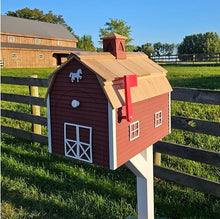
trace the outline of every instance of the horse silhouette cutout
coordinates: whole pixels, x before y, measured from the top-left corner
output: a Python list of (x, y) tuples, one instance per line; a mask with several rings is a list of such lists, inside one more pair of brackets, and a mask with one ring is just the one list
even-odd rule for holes
[(77, 84), (82, 78), (81, 73), (82, 75), (82, 70), (80, 69), (78, 69), (76, 73), (70, 72), (69, 77), (71, 78), (71, 82), (74, 82), (76, 78)]

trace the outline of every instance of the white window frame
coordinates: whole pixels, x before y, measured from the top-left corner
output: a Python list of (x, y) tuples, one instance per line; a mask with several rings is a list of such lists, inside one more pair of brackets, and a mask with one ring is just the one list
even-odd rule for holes
[(37, 38), (35, 40), (35, 44), (40, 44), (41, 43), (41, 39)]
[(162, 110), (159, 111), (154, 114), (154, 122), (155, 128), (156, 128), (162, 125), (163, 115)]
[(39, 54), (39, 59), (44, 59), (44, 55), (43, 54)]
[(17, 59), (18, 57), (17, 53), (12, 53), (12, 57), (11, 55), (12, 59)]
[[(132, 123), (129, 125), (129, 133), (130, 141), (132, 141), (138, 138), (140, 134), (140, 125), (139, 121), (136, 121)], [(136, 127), (137, 125), (137, 129)]]
[(57, 42), (58, 46), (62, 46), (62, 41), (59, 41)]
[[(84, 126), (76, 124), (68, 123), (64, 123), (64, 142), (65, 152), (65, 156), (90, 163), (94, 162), (93, 161), (92, 156), (92, 127)], [(81, 128), (88, 129), (89, 131), (89, 143), (84, 142), (80, 141), (80, 136), (79, 129)], [(76, 128), (76, 134), (75, 138), (69, 139), (71, 138), (67, 138), (66, 134), (66, 130), (67, 126), (72, 126)], [(84, 154), (87, 159), (83, 158)], [(76, 149), (75, 151), (73, 150)], [(81, 154), (80, 152), (81, 150)]]
[(8, 42), (14, 42), (15, 40), (16, 39), (12, 36), (8, 36)]

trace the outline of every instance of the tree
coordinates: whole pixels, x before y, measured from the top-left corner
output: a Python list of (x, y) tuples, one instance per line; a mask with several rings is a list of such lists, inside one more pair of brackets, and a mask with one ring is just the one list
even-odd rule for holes
[[(103, 28), (100, 28), (99, 32), (101, 33), (99, 35), (100, 37), (101, 38), (111, 33), (117, 33), (126, 37), (127, 37), (126, 41), (125, 42), (127, 46), (133, 39), (130, 37), (131, 31), (131, 26), (128, 26), (125, 21), (124, 21), (120, 19), (114, 19), (110, 18), (110, 22), (106, 22), (105, 25), (107, 27)], [(129, 47), (125, 49), (128, 51), (128, 50)]]
[(133, 51), (139, 51), (143, 52), (149, 56), (150, 58), (152, 56), (153, 52), (154, 51), (151, 43), (148, 43), (144, 44), (140, 46), (138, 46), (136, 50)]
[(92, 39), (93, 38), (89, 35), (83, 35), (82, 37), (78, 37), (78, 45), (77, 43), (78, 48), (88, 51), (91, 51), (92, 52), (96, 50), (96, 49), (93, 44)]
[(162, 43), (158, 42), (153, 44), (154, 55), (158, 56), (163, 55), (161, 53), (162, 47)]
[(41, 10), (34, 8), (36, 9), (31, 9), (27, 7), (22, 9), (14, 11), (8, 11), (5, 15), (17, 17), (34, 20), (46, 22), (57, 24), (61, 24), (65, 26), (68, 30), (74, 34), (72, 31), (72, 28), (66, 24), (65, 20), (64, 20), (62, 15), (54, 15), (51, 10), (48, 13), (44, 14), (45, 13)]
[(175, 46), (175, 44), (171, 44), (167, 43), (162, 44), (161, 42), (158, 42), (154, 44), (153, 43), (154, 55), (158, 56), (163, 55), (169, 55), (173, 54)]
[(173, 44), (166, 43), (164, 44), (163, 45), (163, 55), (168, 55), (168, 56), (173, 54), (175, 46), (175, 44), (171, 43)]
[(214, 53), (219, 53), (220, 51), (220, 39), (217, 33), (210, 32), (206, 32), (203, 36), (204, 40), (204, 46), (203, 53), (207, 54)]
[(215, 53), (220, 52), (220, 39), (217, 33), (211, 32), (207, 32), (204, 34), (200, 33), (187, 36), (184, 37), (183, 41), (178, 47), (178, 54), (204, 54)]

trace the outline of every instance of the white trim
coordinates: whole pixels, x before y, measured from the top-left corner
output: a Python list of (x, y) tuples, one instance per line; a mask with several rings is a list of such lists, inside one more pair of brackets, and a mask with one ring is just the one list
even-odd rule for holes
[(116, 144), (117, 146), (116, 139), (116, 113), (115, 108), (114, 110), (109, 102), (108, 103), (108, 119), (109, 139), (109, 166), (111, 170), (115, 170), (117, 167), (117, 149)]
[(171, 133), (171, 92), (169, 92), (169, 101), (168, 99), (169, 103), (169, 107), (168, 105), (169, 109), (168, 107), (169, 112), (168, 116), (169, 116), (168, 120), (169, 118), (169, 133)]
[[(68, 123), (64, 123), (64, 144), (65, 156), (90, 163), (94, 162), (93, 161), (92, 156), (92, 127), (85, 126), (76, 124)], [(87, 129), (89, 130), (89, 143), (83, 142), (80, 139), (80, 128)], [(66, 138), (69, 136), (66, 136), (66, 130), (67, 126), (71, 126), (76, 128), (76, 135), (74, 139), (72, 139)], [(81, 158), (85, 155), (86, 158)], [(75, 147), (76, 151), (75, 153), (74, 149)], [(82, 147), (85, 146), (86, 146), (86, 148)], [(72, 155), (70, 154), (72, 151)]]
[[(130, 141), (132, 141), (138, 138), (140, 134), (140, 125), (139, 121), (134, 121), (136, 122), (131, 123), (129, 127), (129, 135)], [(137, 125), (137, 128), (134, 127)]]
[(51, 131), (51, 122), (50, 107), (50, 97), (48, 93), (47, 100), (47, 120), (48, 136), (48, 148), (50, 153), (52, 153), (52, 146)]

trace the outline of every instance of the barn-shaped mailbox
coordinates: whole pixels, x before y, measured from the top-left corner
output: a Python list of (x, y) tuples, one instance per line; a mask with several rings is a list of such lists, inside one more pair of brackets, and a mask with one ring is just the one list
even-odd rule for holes
[(172, 89), (166, 77), (166, 70), (148, 58), (145, 54), (138, 52), (125, 52), (125, 37), (117, 34), (111, 34), (103, 39), (103, 52), (78, 52), (71, 54), (70, 58), (51, 75), (50, 82), (47, 94), (48, 119), (49, 139), (49, 151), (52, 153), (60, 154), (73, 159), (84, 161), (111, 169), (116, 169), (134, 156), (162, 138), (170, 132), (170, 93)]

